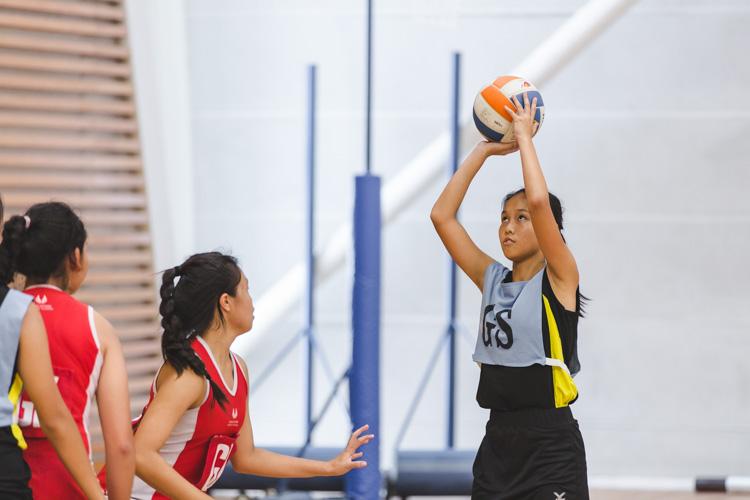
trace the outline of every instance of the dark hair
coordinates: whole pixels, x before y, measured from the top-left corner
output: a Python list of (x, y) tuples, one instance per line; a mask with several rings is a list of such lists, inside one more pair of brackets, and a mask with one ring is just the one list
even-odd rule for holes
[(13, 216), (3, 225), (0, 255), (0, 276), (2, 283), (6, 284), (13, 280), (15, 271), (25, 275), (27, 279), (39, 282), (46, 282), (52, 276), (67, 280), (65, 262), (77, 248), (83, 253), (87, 235), (85, 228), (81, 220), (67, 204), (59, 202), (48, 202), (35, 205), (28, 209), (24, 216)]
[[(550, 206), (554, 217), (564, 242), (565, 242), (565, 238), (562, 234), (563, 228), (563, 207), (558, 197), (550, 192), (548, 192)], [(580, 317), (584, 317), (584, 307), (590, 299), (577, 291), (576, 298), (576, 311)], [(502, 202), (503, 209), (509, 200), (519, 194), (523, 194), (525, 197), (525, 187), (510, 193), (505, 196)]]
[[(563, 228), (563, 209), (559, 198), (550, 192), (549, 193), (549, 201), (552, 211), (554, 217), (560, 231), (562, 232)], [(508, 201), (515, 196), (522, 193), (525, 197), (525, 187), (510, 193), (505, 196), (502, 202), (502, 208), (504, 209)], [(565, 242), (564, 236), (563, 239)]]
[[(179, 266), (164, 271), (160, 291), (161, 301), (159, 311), (162, 317), (161, 323), (164, 330), (162, 337), (162, 353), (165, 360), (171, 364), (179, 375), (187, 368), (208, 380), (216, 400), (223, 409), (228, 398), (210, 376), (203, 362), (191, 347), (192, 340), (211, 327), (217, 310), (222, 324), (225, 320), (219, 305), (220, 297), (225, 293), (234, 297), (242, 276), (241, 271), (234, 257), (216, 252), (194, 254)], [(175, 277), (179, 279), (175, 285)]]

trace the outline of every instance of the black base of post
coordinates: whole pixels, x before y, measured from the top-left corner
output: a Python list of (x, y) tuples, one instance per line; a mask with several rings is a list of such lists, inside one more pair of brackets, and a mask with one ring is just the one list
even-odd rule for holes
[(723, 478), (719, 479), (715, 478), (697, 478), (696, 481), (696, 492), (726, 492), (726, 480)]

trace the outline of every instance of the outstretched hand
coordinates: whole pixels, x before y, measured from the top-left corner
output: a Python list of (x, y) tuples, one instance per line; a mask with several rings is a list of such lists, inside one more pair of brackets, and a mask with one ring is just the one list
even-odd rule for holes
[(362, 436), (360, 435), (370, 427), (366, 425), (353, 432), (345, 449), (336, 457), (329, 462), (332, 468), (332, 475), (340, 475), (344, 474), (350, 470), (356, 468), (363, 468), (368, 464), (364, 461), (358, 460), (364, 453), (356, 451), (360, 446), (367, 443), (376, 436), (370, 434)]
[(524, 139), (533, 137), (539, 125), (535, 120), (537, 101), (536, 97), (529, 103), (528, 94), (524, 90), (523, 95), (523, 105), (518, 99), (516, 95), (512, 96), (512, 101), (516, 108), (515, 112), (506, 105), (505, 109), (512, 117), (514, 125), (514, 133), (517, 140)]

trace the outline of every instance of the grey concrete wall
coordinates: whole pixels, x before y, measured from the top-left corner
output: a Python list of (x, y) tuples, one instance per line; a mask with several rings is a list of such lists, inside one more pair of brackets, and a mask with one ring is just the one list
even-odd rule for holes
[[(582, 427), (591, 475), (651, 475), (746, 474), (750, 467), (750, 385), (747, 257), (750, 253), (750, 160), (750, 59), (750, 4), (730, 0), (642, 0), (540, 89), (547, 105), (546, 121), (535, 142), (549, 186), (563, 199), (567, 220), (566, 237), (580, 265), (582, 292), (592, 298), (578, 334), (583, 370), (576, 380), (581, 396), (573, 408)], [(365, 2), (334, 0), (303, 1), (189, 0), (186, 4), (191, 101), (197, 250), (227, 249), (240, 258), (256, 299), (304, 255), (305, 67), (314, 62), (319, 70), (316, 237), (320, 247), (341, 223), (350, 219), (355, 176), (364, 172)], [(373, 171), (387, 181), (448, 126), (451, 53), (462, 53), (462, 117), (467, 118), (479, 87), (508, 72), (584, 3), (580, 1), (469, 1), (386, 0), (374, 2)], [(445, 182), (429, 186), (383, 234), (381, 449), (386, 466), (398, 430), (444, 324), (444, 251), (429, 222), (429, 211)], [(258, 445), (296, 444), (303, 439), (299, 355), (294, 351), (249, 403)], [(497, 234), (501, 196), (521, 185), (520, 160), (518, 156), (490, 160), (473, 183), (460, 216), (480, 248), (502, 260)], [(317, 330), (335, 373), (344, 369), (349, 352), (351, 264), (320, 287), (316, 294)], [(444, 362), (440, 362), (403, 444), (403, 448), (441, 448), (444, 440)], [(478, 377), (468, 341), (459, 347), (458, 446), (471, 449), (478, 447), (487, 415), (473, 399)], [(300, 325), (301, 314), (294, 313), (246, 359), (255, 377)], [(349, 427), (341, 404), (335, 404), (314, 438), (319, 445), (344, 445)], [(471, 337), (477, 329), (480, 293), (462, 276), (459, 285), (460, 320)], [(318, 364), (316, 402), (319, 408), (328, 392), (325, 373)]]

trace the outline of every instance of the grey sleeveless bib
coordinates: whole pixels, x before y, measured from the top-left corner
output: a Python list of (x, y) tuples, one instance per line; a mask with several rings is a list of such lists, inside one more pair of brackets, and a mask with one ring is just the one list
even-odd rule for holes
[[(32, 297), (16, 290), (10, 289), (0, 307), (0, 384), (5, 392), (9, 389), (12, 381), (22, 322)], [(14, 402), (10, 401), (6, 395), (0, 399), (0, 426), (10, 426), (13, 422)]]
[(473, 357), (474, 361), (489, 364), (516, 367), (528, 366), (534, 364), (545, 364), (545, 357), (542, 333), (542, 270), (529, 281), (503, 283), (502, 281), (510, 271), (498, 262), (492, 262), (485, 272), (483, 288), (479, 329), (475, 351)]
[(502, 283), (502, 279), (511, 271), (498, 262), (493, 262), (487, 268), (484, 278), (479, 330), (473, 361), (494, 365), (514, 367), (522, 367), (536, 364), (562, 367), (569, 375), (568, 367), (561, 360), (547, 358), (544, 347), (542, 321), (542, 284), (545, 267), (529, 281)]

